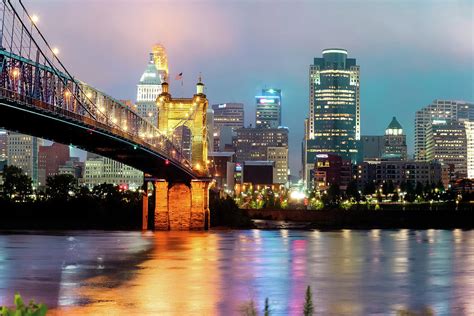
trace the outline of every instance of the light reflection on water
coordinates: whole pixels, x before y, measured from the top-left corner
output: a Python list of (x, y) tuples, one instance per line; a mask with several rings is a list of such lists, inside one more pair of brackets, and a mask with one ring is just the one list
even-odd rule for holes
[(273, 315), (301, 315), (306, 285), (312, 287), (317, 315), (391, 315), (398, 309), (420, 310), (424, 307), (431, 307), (437, 315), (474, 315), (474, 231), (348, 230), (326, 232), (318, 231), (270, 231), (251, 230), (245, 231), (187, 232), (163, 232), (151, 233), (129, 232), (101, 232), (97, 231), (25, 234), (0, 234), (0, 304), (10, 304), (14, 291), (20, 292), (27, 300), (34, 298), (53, 307), (53, 315), (77, 315), (81, 314), (102, 315), (235, 315), (243, 303), (253, 299), (262, 310), (264, 299), (269, 297)]

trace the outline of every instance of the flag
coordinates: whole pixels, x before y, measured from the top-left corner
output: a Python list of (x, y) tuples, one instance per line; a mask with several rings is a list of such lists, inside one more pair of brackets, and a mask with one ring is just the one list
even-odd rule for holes
[(176, 75), (175, 80), (182, 80), (183, 78), (183, 73), (182, 72)]

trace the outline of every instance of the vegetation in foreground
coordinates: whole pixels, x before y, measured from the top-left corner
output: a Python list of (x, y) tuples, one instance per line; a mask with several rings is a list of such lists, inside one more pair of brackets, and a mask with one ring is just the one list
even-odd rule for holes
[(14, 302), (15, 308), (10, 309), (10, 308), (4, 306), (0, 308), (0, 316), (45, 316), (47, 312), (47, 307), (43, 304), (37, 304), (33, 301), (30, 301), (28, 305), (24, 304), (23, 300), (19, 294), (15, 294), (14, 298)]
[[(313, 294), (310, 286), (308, 286), (305, 293), (305, 299), (304, 304), (302, 308), (302, 312), (303, 316), (311, 316), (315, 315), (315, 306), (313, 302)], [(242, 316), (258, 316), (259, 314), (258, 308), (253, 300), (251, 300), (241, 305), (239, 311)], [(424, 308), (420, 311), (416, 311), (404, 309), (397, 310), (396, 313), (397, 316), (434, 316), (434, 312), (429, 308)], [(266, 297), (263, 312), (263, 316), (268, 316), (272, 315), (270, 303), (268, 298)]]

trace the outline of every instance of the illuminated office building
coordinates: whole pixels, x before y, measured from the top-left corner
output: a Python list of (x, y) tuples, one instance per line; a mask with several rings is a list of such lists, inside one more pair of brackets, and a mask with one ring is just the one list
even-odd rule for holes
[(431, 104), (423, 108), (416, 112), (415, 123), (415, 160), (420, 161), (427, 161), (426, 152), (427, 148), (426, 137), (426, 133), (427, 125), (431, 123), (434, 120), (457, 120), (462, 121), (467, 120), (474, 121), (474, 104), (463, 101), (443, 100), (434, 100)]
[(450, 167), (453, 179), (467, 177), (467, 150), (466, 129), (464, 123), (442, 119), (432, 120), (432, 123), (427, 125), (425, 137), (426, 137), (426, 161), (436, 161), (442, 164)]
[(360, 159), (359, 147), (360, 135), (360, 118), (359, 75), (360, 71), (355, 58), (349, 58), (346, 49), (326, 49), (322, 51), (323, 58), (314, 58), (314, 63), (310, 66), (309, 77), (310, 98), (309, 103), (309, 114), (307, 132), (305, 136), (303, 166), (304, 180), (310, 184), (310, 171), (314, 166), (317, 154), (335, 154), (354, 163)]
[(263, 89), (262, 94), (256, 97), (256, 128), (277, 128), (282, 125), (281, 122), (281, 90), (275, 89), (269, 88), (271, 89)]
[(111, 159), (88, 153), (87, 158), (84, 164), (84, 171), (82, 183), (91, 189), (95, 186), (105, 183), (124, 186), (132, 190), (140, 188), (143, 184), (144, 178), (142, 172), (131, 167), (115, 161)]
[(467, 177), (471, 179), (474, 179), (474, 120), (472, 121), (464, 121), (466, 134), (467, 150)]
[(163, 46), (159, 45), (155, 45), (150, 53), (148, 65), (141, 77), (139, 82), (137, 85), (137, 101), (136, 99), (137, 111), (141, 117), (146, 118), (156, 126), (158, 122), (158, 110), (156, 104), (157, 97), (161, 94), (162, 90), (161, 84), (165, 81), (168, 76), (168, 65), (166, 52)]
[(267, 147), (267, 161), (273, 161), (275, 164), (273, 178), (273, 183), (280, 184), (286, 184), (288, 181), (289, 166), (288, 164), (289, 160), (288, 153), (288, 147)]
[[(8, 139), (8, 135), (6, 130), (1, 130), (0, 128), (0, 161), (6, 161), (7, 159), (8, 154), (7, 147)], [(0, 172), (2, 171), (1, 169)]]
[(385, 131), (384, 140), (383, 154), (382, 158), (390, 159), (395, 160), (407, 160), (407, 153), (406, 136), (401, 125), (394, 116), (391, 122)]
[(214, 104), (211, 106), (213, 111), (213, 145), (214, 151), (226, 151), (226, 146), (229, 147), (233, 145), (232, 141), (236, 130), (244, 127), (244, 104), (240, 103), (222, 103), (220, 104)]
[(21, 168), (24, 174), (25, 174), (31, 178), (34, 189), (39, 185), (38, 172), (38, 155), (39, 147), (42, 143), (42, 141), (36, 137), (31, 136), (14, 132), (8, 132), (7, 151), (7, 164)]

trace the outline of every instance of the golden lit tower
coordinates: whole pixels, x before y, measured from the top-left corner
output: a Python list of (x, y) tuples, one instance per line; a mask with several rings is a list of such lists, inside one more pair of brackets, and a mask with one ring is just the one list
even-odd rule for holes
[(207, 127), (206, 123), (207, 115), (208, 101), (204, 91), (204, 85), (200, 79), (196, 86), (196, 94), (191, 98), (173, 98), (169, 92), (169, 87), (167, 82), (162, 83), (162, 91), (157, 100), (157, 106), (159, 111), (158, 124), (158, 129), (170, 139), (173, 139), (177, 129), (186, 129), (190, 131), (191, 138), (190, 143), (191, 162), (193, 169), (199, 173), (207, 174)]
[(152, 49), (154, 64), (157, 70), (165, 72), (165, 76), (167, 76), (163, 79), (167, 80), (169, 72), (168, 65), (168, 61), (167, 57), (166, 50), (161, 44), (155, 44)]

